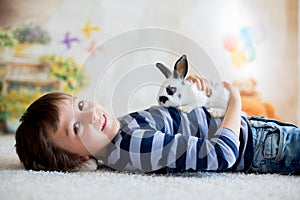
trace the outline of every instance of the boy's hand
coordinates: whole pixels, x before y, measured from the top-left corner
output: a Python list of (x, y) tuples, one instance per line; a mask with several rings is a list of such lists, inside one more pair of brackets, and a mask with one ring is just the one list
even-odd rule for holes
[(208, 85), (208, 83), (206, 79), (197, 75), (190, 75), (185, 79), (188, 81), (192, 83), (196, 83), (197, 85), (197, 87), (198, 89), (206, 92), (207, 96), (210, 96), (210, 89)]
[(229, 91), (230, 95), (231, 98), (235, 98), (237, 100), (241, 101), (241, 98), (239, 90), (237, 87), (229, 83), (224, 81), (223, 84), (225, 88)]

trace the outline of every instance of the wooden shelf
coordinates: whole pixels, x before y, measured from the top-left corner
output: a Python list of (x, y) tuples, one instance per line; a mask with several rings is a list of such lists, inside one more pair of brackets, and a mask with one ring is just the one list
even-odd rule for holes
[(38, 87), (44, 92), (56, 90), (60, 90), (60, 84), (59, 80), (55, 79), (51, 79), (49, 76), (50, 70), (48, 63), (34, 62), (30, 63), (14, 62), (0, 62), (0, 77), (1, 81), (0, 86), (0, 92), (4, 93), (8, 92), (13, 89), (25, 88), (34, 89)]
[(19, 89), (23, 88), (27, 88), (31, 90), (35, 90), (33, 89), (38, 88), (43, 92), (52, 91), (57, 90), (55, 91), (59, 90), (60, 86), (60, 82), (57, 80), (28, 80), (10, 79), (6, 79), (3, 85), (3, 94), (4, 94), (14, 89), (16, 90)]

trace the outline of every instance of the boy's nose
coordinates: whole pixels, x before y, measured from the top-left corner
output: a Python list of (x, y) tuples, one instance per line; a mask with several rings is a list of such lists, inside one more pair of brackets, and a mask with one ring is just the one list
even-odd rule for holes
[(82, 120), (88, 122), (86, 123), (94, 124), (99, 119), (99, 115), (97, 114), (96, 110), (92, 109), (88, 110), (86, 110), (81, 116)]
[(99, 119), (99, 115), (97, 114), (96, 110), (93, 110), (92, 117), (92, 123), (98, 122), (96, 121)]

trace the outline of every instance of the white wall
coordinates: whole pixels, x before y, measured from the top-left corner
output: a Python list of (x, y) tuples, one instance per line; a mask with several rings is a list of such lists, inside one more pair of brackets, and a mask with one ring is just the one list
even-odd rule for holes
[[(236, 0), (224, 1), (212, 0), (210, 1), (190, 1), (186, 9), (188, 11), (182, 19), (180, 30), (185, 34), (202, 44), (216, 64), (218, 70), (223, 78), (230, 81), (241, 78), (253, 77), (258, 81), (257, 89), (262, 95), (263, 100), (271, 102), (275, 106), (277, 115), (284, 119), (296, 123), (296, 112), (299, 101), (297, 97), (299, 92), (297, 56), (297, 52), (298, 30), (292, 29), (292, 33), (287, 17), (293, 13), (298, 16), (295, 10), (287, 10), (287, 6), (292, 6), (297, 5), (296, 0), (287, 1), (275, 0), (260, 0), (242, 1)], [(265, 28), (265, 39), (256, 47), (256, 57), (253, 62), (245, 64), (241, 69), (234, 66), (226, 54), (222, 45), (225, 33), (237, 31), (244, 26), (253, 26), (259, 24)]]
[[(300, 80), (297, 52), (298, 31), (291, 30), (288, 26), (289, 22), (286, 13), (293, 12), (286, 8), (287, 2), (291, 2), (296, 0), (221, 0), (189, 0), (185, 1), (173, 0), (154, 0), (150, 1), (144, 0), (132, 0), (128, 1), (116, 0), (88, 0), (80, 4), (71, 0), (64, 0), (54, 14), (43, 25), (50, 33), (53, 39), (51, 45), (47, 47), (46, 52), (59, 54), (65, 56), (75, 56), (78, 62), (85, 62), (88, 54), (85, 50), (93, 40), (101, 43), (112, 37), (125, 31), (143, 27), (161, 27), (179, 32), (197, 42), (214, 62), (219, 73), (223, 79), (230, 81), (242, 78), (253, 77), (258, 81), (257, 89), (262, 95), (262, 99), (275, 105), (277, 115), (296, 124), (298, 111), (298, 124), (300, 124), (300, 116), (298, 103), (300, 98), (299, 85)], [(229, 33), (237, 34), (243, 26), (254, 26), (259, 24), (265, 28), (265, 39), (256, 47), (256, 56), (252, 63), (246, 63), (242, 68), (238, 68), (230, 61), (230, 53), (224, 49), (223, 42), (225, 35)], [(88, 40), (83, 39), (70, 50), (66, 50), (60, 42), (65, 32), (70, 31), (73, 36), (82, 37), (80, 30), (87, 20), (91, 20), (93, 24), (100, 27), (100, 32), (92, 34), (92, 37)], [(89, 67), (88, 71), (92, 77), (98, 66), (94, 63), (95, 68)], [(173, 62), (169, 59), (170, 64)]]

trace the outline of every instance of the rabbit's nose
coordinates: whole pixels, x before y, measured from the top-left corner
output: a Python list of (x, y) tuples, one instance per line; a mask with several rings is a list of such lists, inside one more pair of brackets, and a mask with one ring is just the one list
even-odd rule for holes
[(164, 103), (168, 100), (168, 97), (164, 96), (160, 96), (159, 98), (159, 102)]

